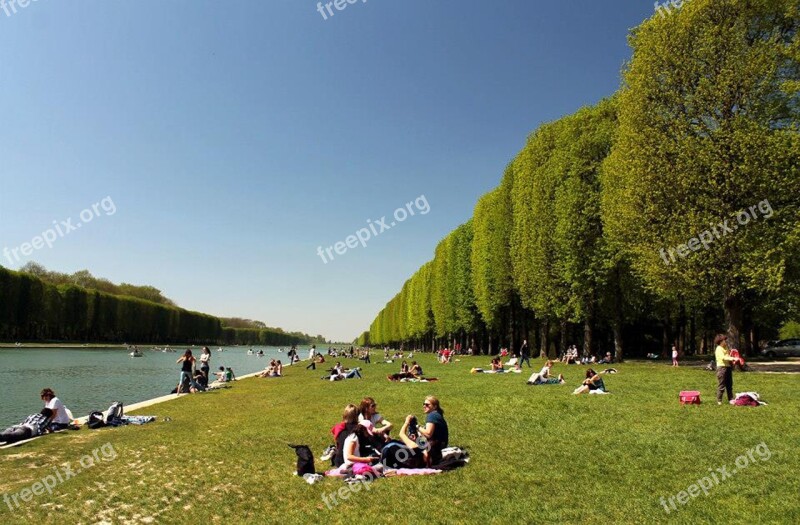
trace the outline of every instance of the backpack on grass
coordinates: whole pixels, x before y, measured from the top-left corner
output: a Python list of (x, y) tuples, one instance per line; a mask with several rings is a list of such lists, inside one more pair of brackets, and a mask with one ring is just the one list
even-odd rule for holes
[(87, 421), (87, 425), (89, 429), (96, 429), (101, 428), (107, 426), (103, 419), (103, 413), (99, 411), (93, 411), (89, 416)]
[(701, 404), (700, 393), (699, 391), (681, 391), (679, 395), (680, 402), (682, 405), (691, 404)]
[(107, 425), (114, 426), (118, 426), (124, 424), (121, 418), (124, 416), (123, 402), (114, 402), (110, 407), (107, 413), (105, 424)]

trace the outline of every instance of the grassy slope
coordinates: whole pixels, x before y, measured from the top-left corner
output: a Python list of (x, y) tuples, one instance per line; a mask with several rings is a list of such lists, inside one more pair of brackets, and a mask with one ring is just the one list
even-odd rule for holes
[[(427, 523), (543, 522), (582, 523), (800, 523), (798, 444), (800, 440), (800, 406), (796, 397), (798, 375), (735, 374), (735, 391), (758, 390), (771, 405), (755, 409), (716, 405), (714, 401), (715, 375), (696, 368), (671, 369), (664, 364), (624, 364), (605, 381), (613, 396), (570, 396), (584, 367), (555, 366), (570, 380), (568, 386), (525, 386), (528, 373), (497, 376), (468, 374), (471, 366), (487, 366), (486, 358), (470, 358), (445, 367), (424, 356), (422, 366), (443, 381), (429, 384), (392, 384), (384, 376), (399, 366), (379, 364), (366, 365), (365, 379), (334, 383), (320, 381), (321, 372), (287, 367), (284, 379), (248, 379), (225, 391), (189, 396), (144, 410), (161, 420), (145, 426), (95, 431), (84, 430), (51, 436), (18, 448), (0, 451), (0, 493), (14, 493), (51, 473), (54, 466), (66, 461), (76, 466), (80, 457), (110, 441), (119, 455), (114, 461), (102, 462), (55, 488), (52, 497), (38, 496), (14, 514), (29, 523), (95, 522), (104, 517), (110, 522), (177, 523), (203, 522), (300, 523), (325, 522), (363, 523), (368, 515), (380, 523), (402, 523), (434, 515)], [(339, 419), (343, 406), (371, 394), (386, 418), (397, 423), (410, 411), (421, 415), (421, 401), (429, 393), (439, 396), (451, 430), (451, 443), (469, 449), (473, 461), (464, 469), (439, 476), (380, 480), (329, 511), (321, 497), (343, 487), (342, 481), (330, 479), (311, 487), (291, 475), (296, 458), (286, 442), (309, 444), (317, 456), (330, 440), (328, 429)], [(764, 441), (772, 458), (756, 462), (668, 515), (657, 500), (687, 489), (712, 468), (734, 465), (735, 458)], [(705, 403), (701, 406), (679, 407), (676, 393), (683, 389), (701, 389)], [(0, 507), (0, 523), (16, 523), (5, 504)]]

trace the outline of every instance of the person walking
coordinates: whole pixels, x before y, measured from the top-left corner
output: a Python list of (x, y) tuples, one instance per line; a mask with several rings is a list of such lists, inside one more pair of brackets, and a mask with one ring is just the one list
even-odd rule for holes
[(520, 352), (519, 367), (522, 367), (523, 362), (527, 362), (529, 368), (531, 368), (530, 359), (530, 351), (527, 342), (527, 340), (523, 340)]
[(672, 366), (674, 367), (678, 367), (678, 351), (675, 345), (672, 345)]
[(727, 335), (723, 334), (718, 334), (715, 338), (714, 343), (716, 347), (715, 352), (715, 356), (717, 368), (717, 379), (718, 383), (717, 394), (717, 399), (718, 405), (722, 405), (722, 395), (726, 392), (729, 403), (733, 397), (732, 364), (737, 359), (730, 355), (730, 351), (727, 340)]

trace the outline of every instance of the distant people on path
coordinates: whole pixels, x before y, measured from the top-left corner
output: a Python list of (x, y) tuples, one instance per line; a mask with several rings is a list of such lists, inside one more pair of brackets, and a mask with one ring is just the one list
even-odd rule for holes
[(53, 413), (49, 428), (52, 431), (61, 430), (67, 428), (70, 424), (70, 419), (65, 406), (61, 400), (56, 396), (53, 390), (49, 388), (46, 388), (41, 391), (40, 396), (45, 403), (45, 408), (51, 409)]
[(677, 367), (679, 366), (678, 361), (678, 351), (675, 345), (672, 345), (672, 365), (673, 367)]
[(9, 444), (14, 443), (42, 435), (49, 431), (49, 425), (52, 419), (54, 412), (49, 408), (43, 408), (40, 413), (30, 415), (20, 424), (11, 426), (0, 433), (0, 442)]
[(208, 379), (210, 368), (210, 363), (211, 353), (209, 347), (203, 347), (203, 348), (200, 360), (201, 362), (201, 367), (200, 369), (207, 381)]
[(715, 338), (714, 343), (716, 347), (715, 352), (715, 357), (717, 369), (717, 379), (718, 383), (717, 392), (717, 399), (718, 405), (722, 405), (722, 399), (723, 393), (727, 393), (727, 399), (729, 403), (733, 398), (733, 363), (738, 359), (731, 356), (726, 334), (718, 334)]

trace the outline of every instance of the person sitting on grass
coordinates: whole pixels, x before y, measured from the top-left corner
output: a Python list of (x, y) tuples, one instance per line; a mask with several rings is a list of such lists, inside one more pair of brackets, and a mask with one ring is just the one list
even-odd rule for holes
[(598, 394), (607, 394), (607, 392), (603, 380), (600, 375), (590, 368), (586, 372), (586, 378), (583, 382), (572, 394), (580, 394), (588, 392)]
[(358, 418), (359, 422), (364, 421), (370, 421), (373, 426), (373, 434), (379, 437), (384, 441), (388, 440), (389, 433), (393, 427), (392, 423), (384, 419), (382, 415), (377, 412), (377, 405), (374, 399), (370, 397), (365, 397), (361, 402), (359, 406), (359, 414)]
[(39, 413), (30, 415), (21, 423), (5, 429), (0, 435), (0, 442), (9, 444), (33, 438), (44, 434), (51, 431), (48, 427), (51, 420), (54, 414), (53, 410), (48, 408), (43, 408)]
[(426, 461), (427, 466), (431, 467), (439, 464), (442, 460), (442, 450), (448, 447), (449, 437), (449, 431), (448, 426), (444, 418), (444, 411), (441, 407), (438, 398), (431, 396), (427, 396), (423, 403), (423, 410), (426, 416), (426, 421), (425, 426), (419, 429), (419, 434), (427, 440)]
[(51, 431), (62, 430), (68, 428), (70, 424), (70, 417), (65, 406), (61, 400), (56, 396), (54, 391), (50, 388), (45, 388), (40, 392), (40, 397), (45, 403), (45, 408), (51, 409), (53, 413), (49, 428)]
[(401, 374), (405, 374), (409, 373), (409, 367), (406, 361), (404, 360), (401, 365), (401, 369), (400, 372)]
[(504, 371), (503, 364), (500, 358), (496, 357), (492, 359), (491, 364), (491, 370), (497, 372), (502, 372)]
[(421, 367), (416, 361), (412, 361), (412, 364), (409, 373), (416, 378), (419, 378), (424, 375)]
[(202, 371), (195, 371), (194, 377), (190, 384), (189, 392), (194, 393), (200, 391), (204, 391), (208, 388), (206, 376), (205, 376)]
[(529, 385), (554, 384), (562, 384), (566, 382), (564, 379), (563, 374), (559, 374), (557, 378), (552, 377), (551, 370), (554, 361), (548, 360), (543, 368), (539, 372), (532, 374), (527, 383)]
[[(397, 469), (401, 468), (410, 469), (417, 469), (424, 468), (426, 464), (426, 452), (422, 450), (416, 442), (418, 436), (413, 432), (418, 432), (418, 429), (413, 431), (412, 427), (416, 428), (416, 417), (412, 415), (408, 415), (400, 429), (399, 440), (393, 440), (386, 444), (381, 451), (381, 463), (391, 469)], [(391, 476), (394, 474), (391, 470), (386, 470), (386, 476)]]
[(369, 438), (367, 428), (361, 424), (357, 424), (355, 430), (345, 438), (343, 446), (343, 454), (344, 462), (341, 466), (345, 469), (351, 469), (354, 475), (366, 474), (373, 469), (373, 464), (381, 459), (378, 454), (362, 456), (360, 442)]

